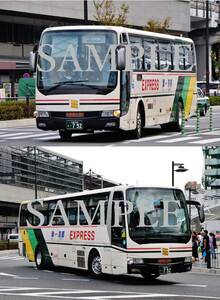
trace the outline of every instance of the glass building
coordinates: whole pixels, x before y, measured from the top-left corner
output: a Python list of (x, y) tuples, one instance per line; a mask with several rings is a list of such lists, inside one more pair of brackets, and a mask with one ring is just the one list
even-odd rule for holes
[(205, 162), (205, 166), (203, 176), (203, 184), (206, 190), (216, 190), (220, 191), (220, 147), (204, 147), (203, 150)]

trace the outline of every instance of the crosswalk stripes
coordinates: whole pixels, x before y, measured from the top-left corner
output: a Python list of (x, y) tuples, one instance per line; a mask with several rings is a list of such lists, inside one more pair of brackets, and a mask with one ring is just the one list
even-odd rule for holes
[[(122, 145), (144, 144), (147, 143), (168, 145), (172, 144), (173, 145), (183, 143), (189, 145), (201, 145), (219, 143), (220, 141), (220, 129), (216, 128), (215, 130), (210, 132), (208, 129), (202, 130), (198, 135), (194, 132), (189, 132), (184, 135), (180, 133), (162, 133), (158, 135), (146, 136), (138, 140), (124, 140), (115, 143), (111, 143), (112, 146), (121, 144)], [(7, 141), (14, 141), (18, 140), (19, 141), (27, 139), (29, 140), (45, 142), (60, 139), (58, 131), (41, 131), (33, 127), (32, 131), (24, 129), (22, 132), (0, 131), (0, 143), (7, 143)], [(80, 136), (91, 135), (87, 133), (79, 133), (77, 134), (73, 134), (72, 139), (73, 143), (75, 138)]]
[(23, 260), (24, 258), (25, 257), (21, 257), (17, 255), (18, 256), (0, 256), (0, 261), (7, 260)]
[(66, 289), (50, 288), (28, 287), (6, 287), (0, 286), (0, 295), (9, 296), (13, 299), (13, 295), (17, 300), (17, 296), (26, 297), (42, 298), (69, 299), (85, 299), (89, 300), (94, 299), (92, 300), (113, 299), (142, 299), (156, 297), (167, 297), (171, 295), (165, 294), (138, 292), (116, 291), (104, 290), (82, 289)]

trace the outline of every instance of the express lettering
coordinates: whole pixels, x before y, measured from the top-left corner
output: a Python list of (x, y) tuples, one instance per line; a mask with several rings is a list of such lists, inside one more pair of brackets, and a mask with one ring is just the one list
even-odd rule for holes
[(157, 90), (155, 91), (159, 90), (159, 79), (149, 79), (145, 80), (142, 80), (142, 91), (150, 91), (150, 90), (154, 91)]
[(91, 239), (91, 241), (95, 239), (95, 231), (85, 230), (86, 231), (82, 230), (71, 230), (70, 233), (70, 240), (85, 240), (90, 241)]

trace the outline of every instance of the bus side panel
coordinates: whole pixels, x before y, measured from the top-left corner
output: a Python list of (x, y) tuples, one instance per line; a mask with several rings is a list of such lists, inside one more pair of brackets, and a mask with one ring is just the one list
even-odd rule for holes
[(20, 234), (23, 244), (23, 249), (26, 249), (20, 253), (26, 254), (25, 255), (29, 260), (30, 261), (35, 261), (35, 250), (38, 243), (33, 229), (22, 229), (20, 230)]

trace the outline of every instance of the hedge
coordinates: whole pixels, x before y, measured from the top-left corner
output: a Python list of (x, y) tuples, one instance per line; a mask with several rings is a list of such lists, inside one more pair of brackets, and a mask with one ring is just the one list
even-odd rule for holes
[(25, 100), (21, 101), (8, 101), (0, 102), (0, 120), (9, 120), (26, 118), (33, 117), (33, 114), (35, 110), (35, 105), (34, 101), (30, 101), (28, 106)]
[(12, 242), (8, 243), (7, 241), (0, 241), (0, 250), (5, 250), (14, 249), (18, 249), (18, 242)]
[(210, 104), (211, 106), (220, 105), (220, 96), (210, 96), (209, 98)]

